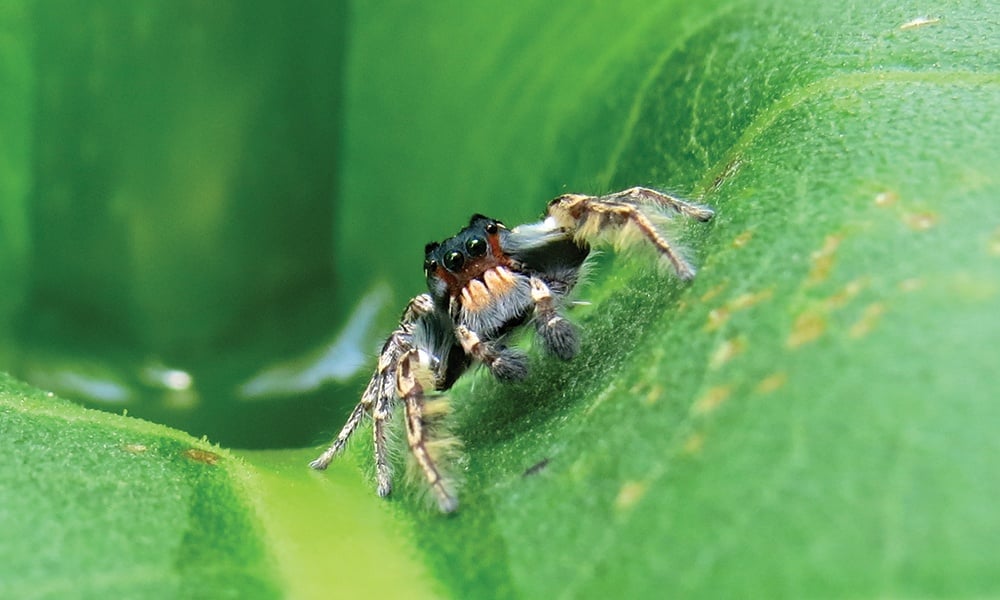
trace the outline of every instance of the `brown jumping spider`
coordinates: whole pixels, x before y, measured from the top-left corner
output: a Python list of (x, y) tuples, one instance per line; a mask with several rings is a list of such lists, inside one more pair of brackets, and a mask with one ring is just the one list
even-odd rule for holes
[(316, 469), (326, 469), (367, 414), (372, 414), (377, 491), (383, 498), (391, 492), (392, 474), (387, 447), (387, 423), (399, 401), (403, 404), (408, 446), (441, 511), (450, 513), (458, 507), (456, 479), (447, 471), (452, 453), (458, 452), (459, 443), (446, 429), (444, 419), (449, 407), (443, 397), (431, 395), (449, 389), (472, 364), (481, 363), (501, 381), (521, 380), (527, 376), (526, 355), (505, 345), (509, 333), (523, 325), (532, 324), (545, 350), (563, 360), (571, 360), (580, 348), (577, 330), (561, 312), (594, 243), (611, 242), (617, 249), (635, 244), (651, 245), (682, 280), (690, 280), (696, 272), (656, 225), (672, 212), (705, 222), (714, 215), (711, 210), (647, 188), (637, 187), (601, 197), (567, 194), (550, 201), (544, 220), (508, 229), (501, 222), (478, 214), (456, 236), (426, 246), (424, 268), (429, 292), (413, 297), (404, 311), (398, 328), (387, 339), (378, 358), (378, 366), (359, 402), (331, 446), (310, 465)]

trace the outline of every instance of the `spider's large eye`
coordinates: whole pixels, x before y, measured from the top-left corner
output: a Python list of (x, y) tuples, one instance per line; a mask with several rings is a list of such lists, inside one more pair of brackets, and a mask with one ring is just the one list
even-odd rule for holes
[(470, 238), (466, 244), (466, 249), (470, 256), (476, 257), (484, 255), (487, 250), (487, 244), (485, 240), (481, 238)]
[(443, 259), (444, 265), (447, 269), (453, 272), (456, 272), (461, 269), (464, 264), (464, 257), (462, 253), (458, 251), (451, 251), (446, 254)]

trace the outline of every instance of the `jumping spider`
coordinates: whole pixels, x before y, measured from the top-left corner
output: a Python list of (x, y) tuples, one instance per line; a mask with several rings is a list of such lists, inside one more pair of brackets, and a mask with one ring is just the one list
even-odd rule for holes
[(379, 355), (378, 366), (360, 400), (331, 446), (309, 465), (324, 470), (341, 450), (367, 414), (372, 414), (377, 492), (382, 498), (391, 492), (392, 474), (387, 447), (387, 424), (398, 401), (403, 403), (408, 446), (442, 513), (452, 512), (458, 507), (456, 479), (447, 472), (449, 453), (457, 452), (458, 441), (447, 432), (442, 418), (449, 411), (446, 401), (432, 393), (448, 390), (469, 367), (479, 362), (501, 381), (521, 380), (527, 376), (526, 355), (505, 345), (509, 333), (522, 326), (532, 324), (545, 350), (563, 360), (574, 358), (580, 347), (577, 329), (561, 315), (563, 307), (594, 244), (609, 242), (619, 248), (637, 244), (651, 245), (682, 280), (690, 280), (696, 272), (656, 225), (674, 212), (705, 222), (713, 216), (713, 211), (648, 188), (637, 187), (601, 197), (567, 194), (550, 201), (544, 220), (508, 229), (500, 221), (477, 214), (456, 236), (426, 246), (424, 268), (429, 292), (414, 297), (404, 310), (398, 328), (388, 337)]

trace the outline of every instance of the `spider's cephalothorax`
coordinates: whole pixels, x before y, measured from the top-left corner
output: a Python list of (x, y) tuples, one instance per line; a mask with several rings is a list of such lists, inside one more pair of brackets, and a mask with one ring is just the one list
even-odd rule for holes
[(563, 195), (551, 201), (543, 221), (508, 229), (500, 221), (476, 214), (458, 234), (439, 243), (426, 245), (424, 268), (429, 291), (412, 299), (403, 313), (399, 327), (387, 338), (379, 357), (378, 366), (359, 402), (334, 442), (311, 466), (323, 470), (340, 451), (367, 413), (372, 415), (378, 495), (385, 496), (391, 492), (392, 473), (387, 450), (387, 423), (397, 402), (404, 406), (408, 446), (440, 509), (445, 513), (457, 509), (456, 480), (446, 470), (458, 442), (445, 429), (443, 418), (448, 404), (428, 395), (448, 389), (472, 364), (481, 363), (501, 381), (520, 380), (527, 376), (526, 356), (504, 344), (509, 332), (522, 325), (532, 324), (547, 352), (568, 361), (580, 350), (577, 329), (563, 316), (563, 308), (594, 243), (609, 242), (619, 248), (638, 244), (653, 247), (682, 280), (692, 279), (695, 271), (656, 225), (674, 212), (705, 222), (713, 216), (712, 210), (640, 186), (605, 196)]

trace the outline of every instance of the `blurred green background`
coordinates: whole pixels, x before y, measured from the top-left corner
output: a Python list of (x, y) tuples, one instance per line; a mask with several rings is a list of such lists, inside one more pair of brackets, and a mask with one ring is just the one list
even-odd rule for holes
[(2, 200), (0, 275), (5, 281), (0, 332), (0, 364), (21, 378), (86, 404), (148, 418), (234, 446), (275, 446), (304, 443), (322, 427), (331, 392), (350, 379), (363, 359), (358, 332), (331, 356), (328, 351), (353, 303), (337, 294), (334, 263), (347, 11), (344, 2), (301, 2), (292, 10), (279, 3), (55, 0), (4, 4), (3, 13)]

